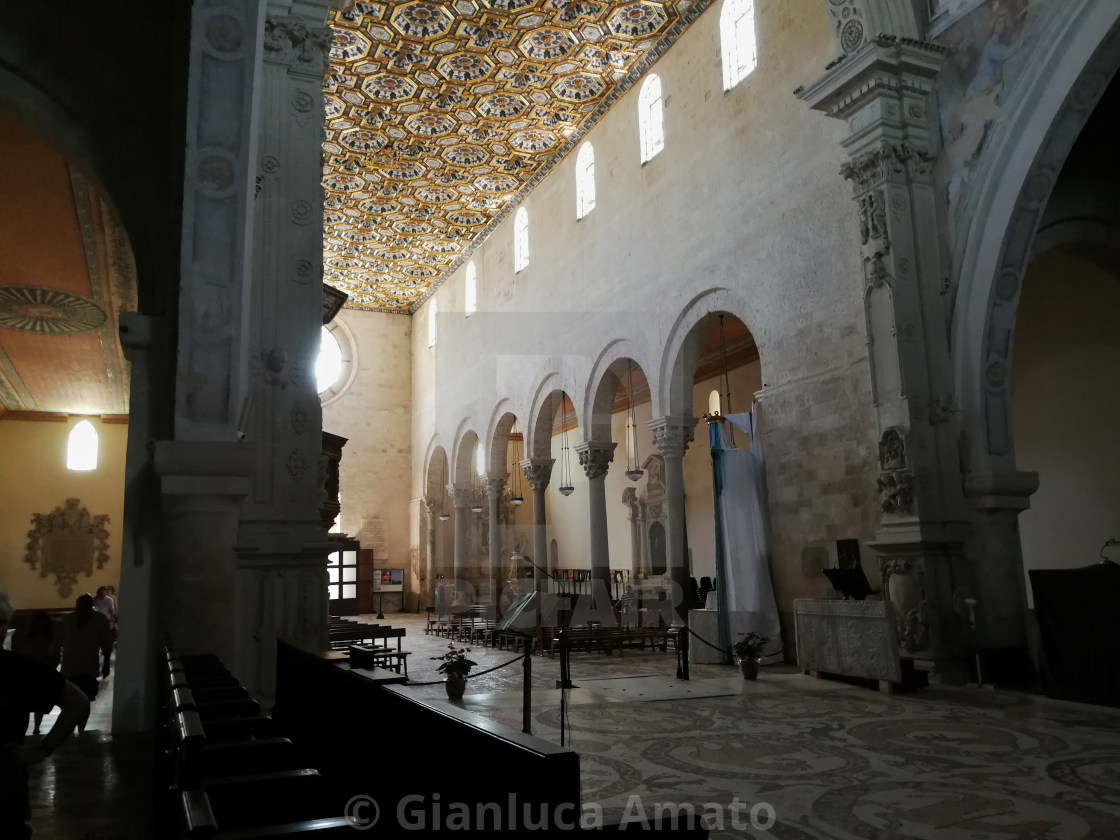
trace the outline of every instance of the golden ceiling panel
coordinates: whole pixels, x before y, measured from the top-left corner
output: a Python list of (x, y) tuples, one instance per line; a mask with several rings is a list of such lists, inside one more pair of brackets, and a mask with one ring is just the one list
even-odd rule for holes
[(712, 0), (634, 0), (625, 3), (566, 0), (455, 0), (451, 2), (355, 2), (331, 16), (334, 37), (326, 86), (326, 135), (324, 145), (325, 236), (325, 280), (349, 295), (348, 307), (411, 314), (693, 20)]

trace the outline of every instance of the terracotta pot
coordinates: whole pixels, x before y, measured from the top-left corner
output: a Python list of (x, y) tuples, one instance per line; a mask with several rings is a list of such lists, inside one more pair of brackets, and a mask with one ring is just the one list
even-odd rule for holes
[(449, 699), (454, 700), (459, 700), (463, 697), (467, 681), (466, 678), (462, 678), (448, 677), (445, 683), (445, 688)]
[(757, 679), (759, 672), (759, 661), (752, 659), (740, 659), (738, 664), (741, 672), (744, 678), (752, 680)]

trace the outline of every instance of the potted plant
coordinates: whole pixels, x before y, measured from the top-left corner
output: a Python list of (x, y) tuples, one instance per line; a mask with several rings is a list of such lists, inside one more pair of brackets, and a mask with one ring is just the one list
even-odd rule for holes
[(744, 677), (748, 679), (757, 679), (763, 648), (770, 639), (752, 631), (739, 633), (739, 639), (733, 644), (732, 648)]
[(432, 659), (442, 661), (437, 671), (446, 675), (445, 689), (450, 700), (458, 700), (462, 698), (465, 688), (467, 678), (471, 670), (477, 663), (466, 656), (472, 650), (468, 647), (464, 648), (456, 648), (455, 643), (448, 642), (448, 652)]

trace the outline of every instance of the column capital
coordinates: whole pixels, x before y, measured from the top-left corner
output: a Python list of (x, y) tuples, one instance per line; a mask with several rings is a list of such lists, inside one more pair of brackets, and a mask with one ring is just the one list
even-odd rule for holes
[(439, 502), (437, 500), (424, 498), (421, 501), (430, 518), (435, 515), (439, 506)]
[(264, 61), (273, 63), (287, 65), (294, 71), (321, 78), (325, 73), (327, 62), (327, 52), (330, 46), (331, 32), (328, 26), (309, 24), (308, 20), (299, 15), (269, 14), (266, 19), (263, 47)]
[(659, 449), (662, 455), (667, 458), (683, 458), (688, 446), (694, 439), (694, 428), (697, 421), (696, 417), (679, 418), (667, 416), (653, 419), (647, 422), (647, 427), (651, 433), (654, 443)]
[(506, 486), (506, 482), (504, 478), (488, 478), (483, 479), (483, 484), (488, 500), (500, 500)]
[(530, 489), (543, 491), (548, 485), (555, 460), (550, 458), (529, 458), (519, 462)]
[(608, 470), (610, 464), (613, 460), (616, 443), (612, 442), (600, 442), (593, 441), (579, 444), (574, 447), (577, 453), (580, 465), (584, 468), (585, 475), (590, 481), (605, 475)]
[(457, 509), (467, 507), (471, 504), (474, 494), (474, 488), (469, 486), (465, 487), (459, 487), (453, 484), (449, 484), (446, 488), (453, 507)]
[(1039, 489), (1039, 477), (1037, 472), (1017, 471), (1002, 471), (1004, 472), (967, 473), (964, 478), (964, 489), (965, 495), (976, 509), (987, 511), (1007, 510), (1017, 513), (1030, 507), (1029, 498)]

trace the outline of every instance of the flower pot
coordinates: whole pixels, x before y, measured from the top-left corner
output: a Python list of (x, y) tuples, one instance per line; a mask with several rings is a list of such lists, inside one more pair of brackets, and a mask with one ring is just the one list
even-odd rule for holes
[(467, 681), (466, 678), (462, 678), (448, 677), (445, 683), (445, 687), (449, 700), (459, 700), (463, 697)]
[(759, 672), (759, 661), (754, 659), (739, 659), (738, 664), (743, 677), (747, 679), (753, 680), (757, 679)]

